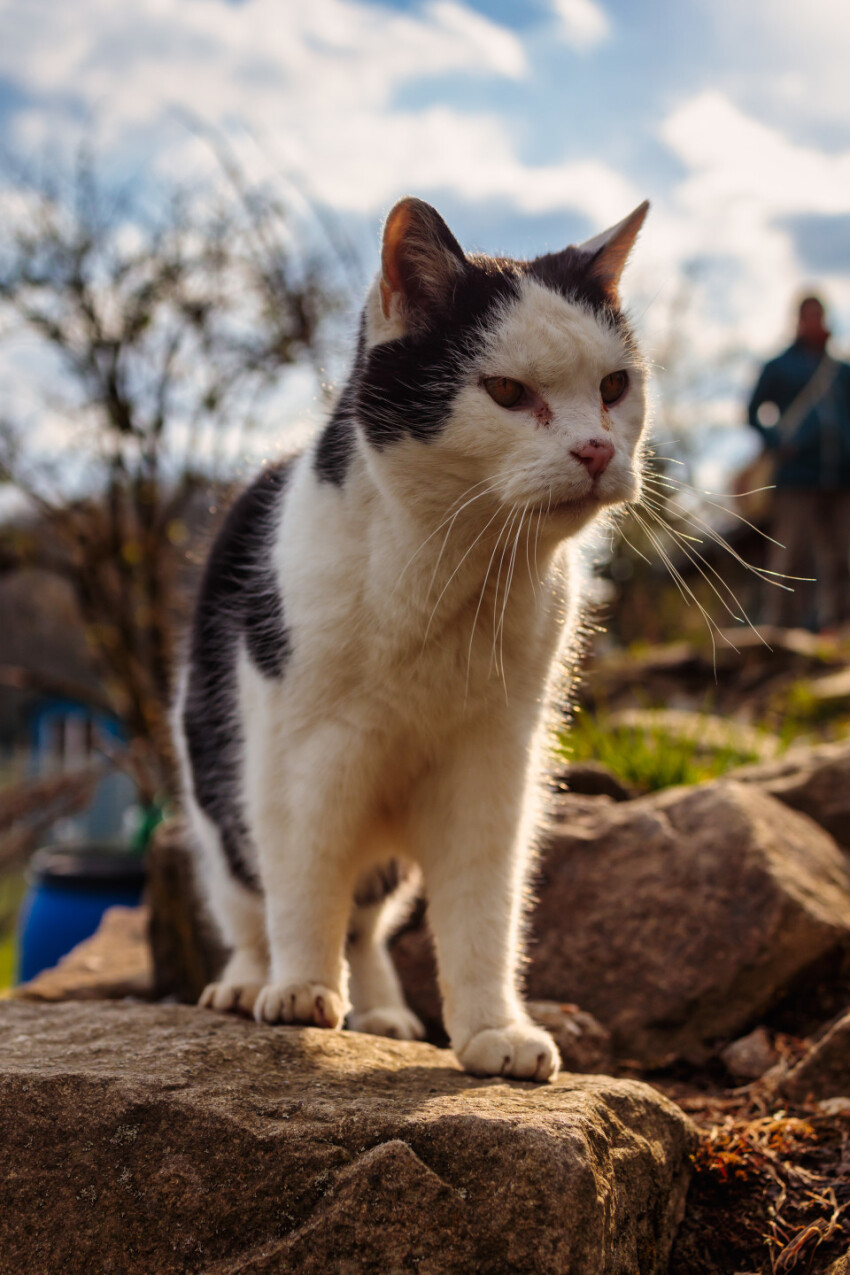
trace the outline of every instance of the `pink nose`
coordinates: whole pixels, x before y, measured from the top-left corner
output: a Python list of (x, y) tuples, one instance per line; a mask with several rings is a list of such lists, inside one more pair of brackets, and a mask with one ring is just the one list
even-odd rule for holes
[(614, 455), (615, 449), (612, 443), (603, 439), (590, 439), (579, 447), (573, 450), (571, 454), (585, 466), (590, 476), (594, 478), (604, 472)]

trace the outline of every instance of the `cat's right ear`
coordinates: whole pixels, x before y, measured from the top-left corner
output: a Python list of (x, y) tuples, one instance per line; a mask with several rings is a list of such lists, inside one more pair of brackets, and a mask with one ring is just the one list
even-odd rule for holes
[(380, 299), (384, 319), (395, 322), (406, 332), (426, 328), (450, 308), (454, 290), (466, 267), (466, 256), (446, 224), (434, 208), (419, 199), (407, 197), (398, 202), (389, 213), (384, 229), (381, 262)]

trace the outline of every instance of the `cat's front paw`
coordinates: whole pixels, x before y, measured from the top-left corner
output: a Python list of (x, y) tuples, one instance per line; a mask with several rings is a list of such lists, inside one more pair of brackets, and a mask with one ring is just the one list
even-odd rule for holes
[(499, 1075), (542, 1082), (552, 1079), (558, 1074), (559, 1056), (553, 1040), (546, 1032), (528, 1023), (518, 1022), (505, 1027), (485, 1029), (473, 1036), (461, 1051), (456, 1051), (458, 1059), (465, 1070), (475, 1075), (488, 1076)]
[(254, 1008), (254, 1016), (258, 1022), (271, 1024), (280, 1023), (306, 1025), (333, 1029), (341, 1027), (346, 1011), (345, 1003), (338, 993), (326, 986), (316, 983), (307, 982), (284, 984), (269, 983), (260, 990)]
[(403, 1006), (389, 1006), (351, 1015), (348, 1025), (351, 1031), (402, 1040), (422, 1040), (426, 1034), (423, 1025), (414, 1012)]
[(256, 1001), (262, 986), (260, 983), (240, 983), (221, 981), (208, 984), (202, 993), (198, 1002), (199, 1006), (222, 1012), (241, 1013), (249, 1016), (253, 1013)]

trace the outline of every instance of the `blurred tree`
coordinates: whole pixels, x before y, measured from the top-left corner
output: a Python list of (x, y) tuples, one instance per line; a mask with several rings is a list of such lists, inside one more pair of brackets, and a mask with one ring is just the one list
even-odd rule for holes
[[(172, 191), (153, 213), (102, 183), (90, 158), (83, 155), (69, 176), (34, 179), (17, 175), (4, 192), (6, 213), (0, 232), (0, 321), (4, 338), (24, 337), (17, 348), (34, 384), (47, 384), (37, 413), (20, 411), (0, 422), (0, 480), (18, 488), (35, 512), (31, 533), (6, 537), (0, 569), (33, 564), (58, 572), (70, 582), (112, 706), (127, 728), (131, 768), (144, 800), (174, 790), (175, 775), (168, 723), (182, 548), (188, 535), (183, 517), (194, 492), (231, 479), (247, 435), (285, 370), (303, 359), (317, 358), (321, 325), (338, 298), (330, 253), (301, 251), (286, 207), (269, 189), (252, 187), (232, 159), (222, 160), (221, 180), (203, 192)], [(39, 426), (47, 420), (53, 440)]]

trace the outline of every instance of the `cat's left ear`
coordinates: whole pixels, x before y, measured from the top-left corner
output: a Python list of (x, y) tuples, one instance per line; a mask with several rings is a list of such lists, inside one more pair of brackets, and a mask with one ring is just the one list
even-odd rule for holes
[(449, 308), (453, 291), (467, 264), (463, 251), (446, 224), (434, 208), (420, 199), (408, 197), (398, 202), (389, 213), (383, 233), (380, 291), (381, 305), (385, 319), (400, 318), (405, 328), (423, 328)]
[(577, 246), (577, 250), (589, 258), (587, 270), (590, 275), (600, 283), (613, 304), (619, 304), (619, 281), (626, 263), (649, 209), (649, 200), (645, 201), (619, 223)]

